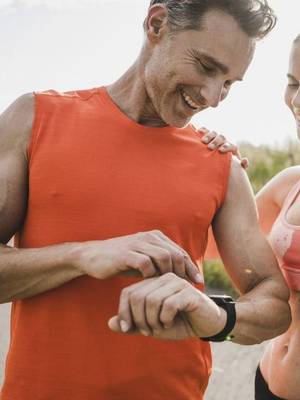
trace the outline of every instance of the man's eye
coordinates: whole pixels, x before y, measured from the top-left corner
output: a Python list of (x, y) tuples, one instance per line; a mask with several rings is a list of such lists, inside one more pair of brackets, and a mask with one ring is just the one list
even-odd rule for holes
[(211, 74), (216, 72), (215, 67), (214, 67), (207, 65), (200, 61), (200, 64), (203, 70), (206, 72)]

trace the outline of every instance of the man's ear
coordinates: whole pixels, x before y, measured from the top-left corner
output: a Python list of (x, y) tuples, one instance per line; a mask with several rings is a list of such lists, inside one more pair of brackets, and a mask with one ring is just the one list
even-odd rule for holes
[(155, 43), (159, 41), (165, 32), (167, 28), (167, 19), (168, 15), (167, 8), (162, 4), (156, 4), (149, 8), (148, 15), (145, 22), (145, 31), (148, 38), (150, 42)]

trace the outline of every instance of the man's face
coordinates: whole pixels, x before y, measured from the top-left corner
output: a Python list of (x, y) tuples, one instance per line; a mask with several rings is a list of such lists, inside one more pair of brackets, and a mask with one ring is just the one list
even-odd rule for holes
[(296, 121), (297, 133), (300, 140), (300, 42), (298, 41), (292, 46), (292, 51), (290, 57), (289, 69), (288, 74), (288, 83), (285, 94), (285, 99), (286, 103), (292, 112)]
[(201, 30), (193, 30), (176, 33), (172, 38), (167, 31), (154, 46), (151, 56), (146, 65), (144, 78), (147, 94), (157, 116), (165, 124), (180, 127), (184, 127), (194, 115), (208, 107), (216, 107), (227, 95), (233, 83), (242, 79), (251, 61), (256, 43), (244, 33), (232, 17), (222, 12), (215, 10), (211, 10), (204, 15)]

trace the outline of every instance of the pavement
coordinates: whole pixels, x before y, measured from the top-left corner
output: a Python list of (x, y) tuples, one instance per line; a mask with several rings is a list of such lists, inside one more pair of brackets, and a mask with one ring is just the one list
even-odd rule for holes
[[(242, 346), (227, 342), (228, 343), (216, 343), (212, 345), (213, 357), (213, 370), (208, 389), (206, 393), (205, 400), (254, 400), (254, 395), (253, 386), (255, 371), (259, 360), (262, 354), (265, 344), (250, 346)], [(10, 305), (0, 305), (0, 386), (3, 378), (5, 356), (8, 347), (9, 329), (9, 315)]]
[(0, 305), (0, 387), (3, 379), (4, 368), (5, 358), (7, 352), (9, 341), (9, 317), (10, 307), (9, 303), (4, 305)]
[(212, 345), (213, 361), (213, 369), (212, 374), (207, 391), (206, 390), (205, 400), (254, 400), (254, 379), (257, 366), (260, 359), (266, 346), (266, 343), (250, 346), (243, 346), (233, 343), (228, 342), (224, 343), (215, 343)]

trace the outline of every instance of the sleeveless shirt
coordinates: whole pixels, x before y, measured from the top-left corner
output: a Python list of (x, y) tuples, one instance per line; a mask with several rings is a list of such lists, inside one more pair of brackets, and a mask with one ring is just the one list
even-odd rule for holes
[[(37, 248), (65, 242), (80, 242), (106, 239), (155, 229), (159, 229), (185, 249), (200, 269), (207, 241), (207, 232), (213, 217), (224, 201), (230, 168), (231, 156), (209, 151), (201, 141), (200, 135), (191, 125), (183, 129), (172, 127), (154, 128), (140, 125), (127, 117), (112, 101), (105, 88), (98, 88), (65, 93), (51, 91), (35, 94), (35, 117), (29, 149), (29, 191), (27, 215), (22, 228), (18, 233), (17, 244), (20, 248)], [(120, 292), (125, 287), (137, 281), (137, 278), (117, 277), (101, 281), (85, 275), (40, 295), (14, 302), (12, 307), (10, 347), (6, 362), (5, 380), (0, 396), (1, 400), (139, 400), (143, 398), (154, 400), (202, 400), (211, 369), (211, 356), (209, 344), (197, 339), (178, 341), (163, 341), (138, 335), (130, 336), (112, 333), (106, 323), (117, 311)]]

